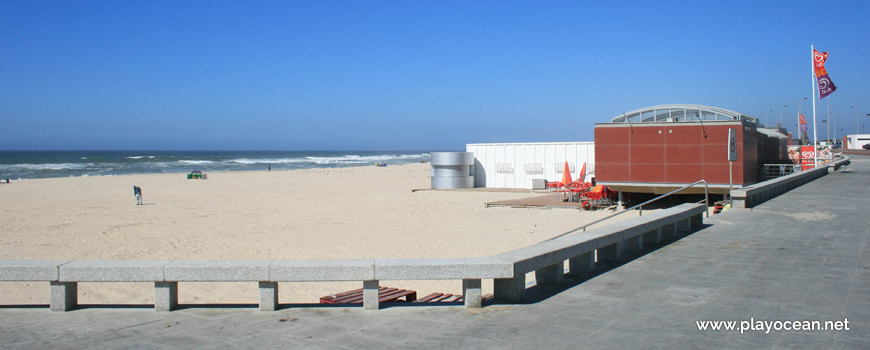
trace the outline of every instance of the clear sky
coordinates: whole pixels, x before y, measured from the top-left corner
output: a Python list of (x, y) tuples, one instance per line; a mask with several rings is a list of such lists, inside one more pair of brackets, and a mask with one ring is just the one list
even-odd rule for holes
[[(521, 1), (24, 1), (0, 1), (0, 149), (311, 150), (462, 150), (467, 142), (593, 141), (593, 125), (633, 109), (659, 104), (680, 103), (711, 105), (762, 117), (764, 124), (775, 125), (782, 105), (784, 126), (794, 129), (799, 99), (811, 94), (810, 44), (830, 53), (826, 67), (838, 90), (829, 97), (837, 128), (856, 132), (856, 106), (863, 125), (870, 126), (870, 1), (685, 1), (579, 1), (557, 2)], [(817, 108), (819, 121), (825, 118), (826, 97)], [(803, 102), (803, 112), (811, 117), (811, 100)], [(819, 122), (821, 139), (827, 129)]]

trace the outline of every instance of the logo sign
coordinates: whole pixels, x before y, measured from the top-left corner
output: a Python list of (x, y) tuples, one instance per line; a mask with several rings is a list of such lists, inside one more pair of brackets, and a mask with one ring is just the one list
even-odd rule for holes
[(728, 138), (728, 161), (738, 161), (737, 150), (736, 130), (734, 129), (729, 129)]
[(814, 161), (815, 155), (815, 146), (801, 146), (801, 159), (802, 169), (805, 170), (812, 168), (814, 165), (815, 159)]
[(824, 98), (834, 92), (837, 88), (830, 79), (825, 69), (824, 64), (828, 56), (828, 52), (820, 52), (813, 49), (813, 56), (815, 75), (816, 76), (820, 99)]

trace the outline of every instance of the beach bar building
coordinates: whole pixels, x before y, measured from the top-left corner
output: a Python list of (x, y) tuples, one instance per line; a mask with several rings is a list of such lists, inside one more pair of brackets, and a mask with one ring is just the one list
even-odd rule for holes
[[(610, 123), (599, 123), (595, 125), (595, 142), (596, 178), (598, 182), (620, 192), (629, 192), (662, 194), (700, 180), (707, 180), (712, 193), (728, 194), (729, 182), (728, 139), (729, 129), (735, 130), (738, 159), (733, 164), (733, 182), (735, 189), (758, 182), (760, 163), (765, 162), (787, 162), (788, 137), (781, 129), (766, 129), (758, 123), (757, 119), (748, 115), (720, 108), (698, 105), (660, 105), (630, 111), (613, 118)], [(703, 192), (703, 186), (688, 192)]]
[(509, 188), (519, 188), (524, 189), (543, 188), (544, 180), (551, 181), (561, 180), (565, 162), (568, 162), (572, 178), (576, 178), (584, 163), (586, 163), (586, 180), (589, 181), (595, 172), (595, 144), (591, 142), (539, 142), (537, 143), (488, 143), (466, 144), (466, 151), (474, 154), (474, 165), (472, 169), (474, 180), (474, 187)]

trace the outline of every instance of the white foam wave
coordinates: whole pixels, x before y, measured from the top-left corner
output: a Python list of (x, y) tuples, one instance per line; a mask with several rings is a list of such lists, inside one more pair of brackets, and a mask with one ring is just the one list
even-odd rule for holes
[(208, 164), (212, 164), (216, 163), (214, 161), (206, 160), (179, 160), (177, 161), (178, 163), (187, 164), (199, 165)]
[(401, 159), (418, 159), (422, 158), (422, 155), (376, 155), (370, 156), (348, 155), (341, 157), (318, 157), (310, 156), (305, 158), (317, 164), (360, 164), (383, 161)]
[(235, 159), (227, 161), (230, 163), (235, 163), (248, 165), (259, 164), (280, 164), (299, 163), (306, 162), (306, 159), (294, 158), (261, 158), (257, 159), (243, 158)]
[(24, 163), (16, 164), (0, 165), (0, 169), (5, 170), (59, 170), (80, 169), (84, 169), (89, 167), (93, 167), (96, 165), (92, 163), (48, 163), (40, 164)]

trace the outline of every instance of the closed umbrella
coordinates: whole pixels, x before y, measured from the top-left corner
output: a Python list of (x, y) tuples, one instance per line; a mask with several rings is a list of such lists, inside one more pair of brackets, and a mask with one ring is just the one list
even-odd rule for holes
[(569, 166), (567, 161), (565, 161), (563, 174), (562, 183), (566, 185), (572, 182), (573, 181), (571, 175)]

